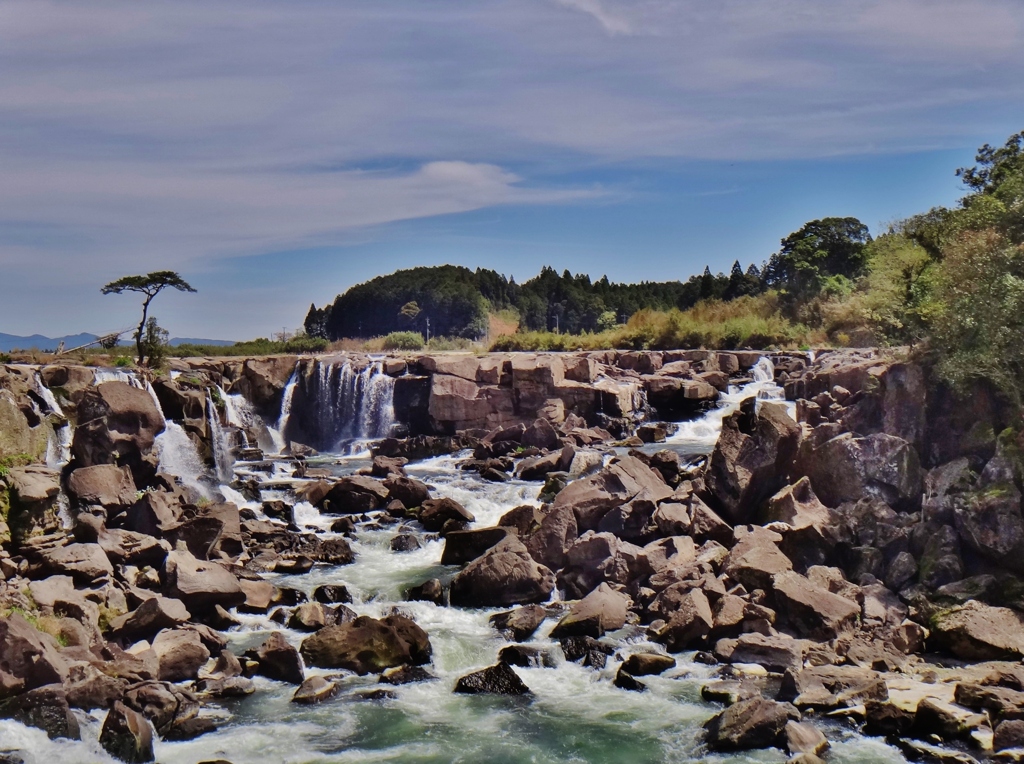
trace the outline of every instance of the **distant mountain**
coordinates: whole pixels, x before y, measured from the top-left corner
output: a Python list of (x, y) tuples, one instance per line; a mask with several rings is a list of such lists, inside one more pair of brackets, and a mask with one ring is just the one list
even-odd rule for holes
[[(63, 340), (65, 349), (78, 347), (96, 340), (98, 335), (87, 333), (52, 338), (37, 334), (28, 336), (22, 336), (0, 333), (0, 352), (9, 352), (13, 350), (28, 350), (55, 351)], [(169, 345), (193, 344), (219, 346), (229, 346), (235, 344), (234, 341), (210, 339), (186, 338), (173, 338), (169, 341)], [(125, 346), (133, 345), (132, 341), (123, 339), (119, 344)]]

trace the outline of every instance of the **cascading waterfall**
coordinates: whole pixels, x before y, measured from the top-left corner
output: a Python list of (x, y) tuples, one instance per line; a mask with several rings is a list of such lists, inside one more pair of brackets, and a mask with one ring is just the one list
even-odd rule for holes
[(50, 389), (46, 387), (42, 380), (41, 375), (37, 372), (35, 376), (36, 389), (47, 411), (50, 428), (45, 459), (48, 466), (60, 469), (70, 461), (73, 436), (73, 427), (66, 417), (61, 407)]
[[(341, 363), (317, 362), (312, 371), (301, 380), (307, 415), (303, 419), (301, 437), (319, 450), (336, 451), (341, 443), (385, 437), (394, 423), (394, 409), (393, 405), (395, 380), (386, 374), (380, 361), (374, 361), (360, 370), (348, 361)], [(295, 416), (292, 410), (294, 389), (286, 390), (280, 421), (282, 438), (291, 439), (290, 426), (294, 426)]]
[(207, 391), (207, 411), (210, 430), (210, 440), (213, 452), (217, 476), (220, 483), (227, 483), (231, 481), (234, 461), (229, 440), (229, 434), (222, 425), (219, 415), (212, 396)]
[(208, 471), (195, 445), (184, 429), (176, 422), (168, 420), (164, 431), (156, 437), (155, 447), (159, 456), (159, 471), (178, 477), (184, 485), (192, 487), (203, 497), (208, 499), (212, 498), (209, 488), (200, 479)]
[(276, 450), (279, 454), (284, 450), (286, 443), (284, 439), (284, 434), (288, 424), (291, 413), (295, 391), (300, 379), (300, 364), (298, 361), (283, 391), (281, 410), (276, 426), (267, 428)]
[(150, 395), (162, 417), (166, 420), (163, 416), (163, 412), (162, 407), (154, 389), (148, 380), (139, 378), (134, 372), (128, 372), (117, 369), (96, 369), (93, 378), (93, 386), (98, 385), (106, 382), (115, 381), (123, 382), (139, 389), (144, 390)]

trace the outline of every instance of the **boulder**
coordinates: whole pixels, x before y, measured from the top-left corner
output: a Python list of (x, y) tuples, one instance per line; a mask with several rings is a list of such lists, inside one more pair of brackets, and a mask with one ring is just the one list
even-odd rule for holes
[(151, 536), (162, 537), (164, 533), (177, 527), (182, 517), (183, 508), (175, 495), (167, 492), (149, 491), (144, 494), (129, 510), (125, 519), (125, 526), (128, 530)]
[(784, 571), (773, 576), (773, 585), (775, 608), (781, 620), (788, 624), (797, 635), (825, 641), (837, 638), (855, 630), (862, 609), (855, 603), (814, 584), (805, 577), (792, 571)]
[(571, 483), (557, 495), (552, 505), (553, 510), (563, 507), (571, 507), (575, 513), (579, 531), (596, 530), (601, 520), (608, 511), (636, 499), (646, 499), (656, 504), (672, 495), (672, 490), (665, 482), (659, 473), (632, 456), (624, 456), (617, 459), (595, 475)]
[(566, 564), (558, 577), (559, 584), (569, 597), (583, 597), (603, 582), (628, 586), (644, 579), (654, 571), (642, 547), (621, 540), (609, 533), (596, 533), (589, 531), (575, 541), (568, 551)]
[(606, 631), (612, 631), (622, 628), (625, 624), (631, 600), (628, 596), (614, 590), (606, 583), (603, 583), (585, 597), (571, 606), (568, 613), (556, 624), (550, 636), (555, 639), (572, 636), (589, 636), (596, 638), (603, 636)]
[(735, 528), (735, 544), (722, 564), (722, 572), (732, 580), (745, 586), (748, 590), (759, 589), (767, 590), (771, 588), (774, 576), (792, 570), (792, 563), (788, 557), (780, 551), (777, 545), (782, 539), (780, 535), (770, 530), (756, 526)]
[(420, 665), (429, 662), (432, 650), (427, 634), (408, 618), (398, 615), (392, 615), (379, 620), (365, 616), (361, 616), (350, 622), (325, 628), (303, 641), (300, 650), (302, 656), (308, 665), (324, 668), (343, 668), (358, 674), (379, 673), (388, 668), (405, 664)]
[(167, 594), (182, 601), (191, 613), (200, 614), (211, 611), (217, 604), (226, 609), (245, 602), (246, 596), (235, 576), (219, 564), (212, 562), (201, 562), (188, 552), (176, 551), (168, 554), (165, 562), (164, 571), (165, 590)]
[(90, 467), (85, 467), (74, 470), (68, 478), (68, 488), (70, 493), (76, 497), (81, 505), (100, 505), (110, 508), (127, 508), (136, 501), (136, 487), (130, 470), (126, 467), (109, 464), (100, 464)]
[(513, 610), (493, 615), (489, 618), (489, 623), (500, 633), (507, 638), (519, 642), (529, 639), (534, 633), (547, 616), (545, 609), (538, 605), (527, 605)]
[(475, 516), (457, 502), (449, 498), (445, 497), (438, 499), (430, 499), (422, 503), (418, 519), (425, 529), (432, 532), (440, 532), (448, 521), (454, 521), (458, 523), (470, 523), (475, 521)]
[(12, 612), (0, 620), (0, 667), (5, 674), (14, 677), (22, 689), (30, 690), (47, 685), (60, 684), (67, 679), (69, 668), (68, 663), (60, 653), (60, 647), (51, 636), (36, 629), (17, 612)]
[(657, 653), (632, 653), (622, 664), (624, 670), (633, 676), (659, 675), (676, 666), (676, 661), (670, 656)]
[(384, 482), (384, 486), (388, 491), (389, 500), (399, 500), (406, 509), (418, 507), (431, 498), (430, 491), (427, 485), (414, 479), (403, 476), (390, 476)]
[(436, 578), (431, 578), (419, 585), (411, 587), (406, 591), (405, 598), (408, 601), (422, 601), (431, 602), (439, 606), (444, 606), (444, 589), (440, 580)]
[(1024, 615), (1007, 608), (994, 607), (972, 600), (961, 606), (936, 613), (929, 621), (930, 634), (929, 644), (947, 650), (960, 659), (975, 661), (1017, 659), (1024, 657)]
[(680, 599), (678, 608), (669, 616), (668, 622), (655, 633), (654, 637), (660, 642), (664, 643), (669, 651), (677, 652), (690, 648), (707, 637), (714, 625), (714, 619), (710, 605), (703, 591), (699, 589), (690, 589)]
[(708, 503), (724, 518), (734, 524), (748, 522), (752, 519), (759, 504), (782, 487), (790, 464), (796, 452), (799, 428), (781, 405), (763, 402), (758, 406), (753, 397), (742, 402), (738, 411), (724, 418), (722, 432), (710, 457), (705, 473)]
[(148, 486), (155, 473), (155, 459), (149, 459), (157, 435), (164, 430), (164, 418), (152, 396), (146, 391), (119, 381), (110, 381), (85, 389), (78, 404), (78, 425), (75, 429), (71, 452), (78, 467), (89, 467), (102, 464), (126, 466), (131, 470), (135, 486)]
[(530, 690), (510, 666), (504, 663), (499, 664), (469, 674), (459, 678), (454, 689), (455, 693), (476, 694), (523, 695), (529, 694)]
[(134, 685), (126, 692), (122, 702), (128, 707), (143, 714), (153, 725), (157, 732), (166, 739), (171, 736), (180, 737), (178, 731), (197, 720), (200, 708), (199, 700), (194, 693), (171, 683), (156, 681), (143, 681)]
[(291, 701), (296, 703), (309, 705), (323, 702), (332, 698), (338, 694), (340, 688), (337, 683), (331, 681), (322, 676), (312, 676), (302, 682), (293, 695)]
[(548, 598), (555, 585), (555, 575), (546, 567), (535, 562), (523, 544), (511, 536), (493, 547), (455, 576), (451, 583), (450, 596), (451, 603), (456, 606), (479, 607), (500, 607), (509, 605), (542, 602)]
[(720, 639), (714, 647), (714, 657), (723, 663), (748, 663), (760, 665), (770, 671), (782, 673), (788, 669), (797, 670), (802, 666), (810, 644), (805, 640), (795, 639), (783, 634), (768, 636), (757, 633), (749, 633), (733, 639)]
[(802, 754), (810, 754), (814, 756), (820, 756), (830, 748), (830, 744), (821, 731), (812, 724), (805, 722), (789, 721), (785, 727), (786, 747), (791, 756)]
[(47, 575), (68, 575), (80, 583), (85, 584), (113, 575), (113, 566), (101, 547), (93, 543), (87, 544), (74, 543), (64, 546), (40, 551), (40, 564)]
[(445, 544), (441, 559), (441, 565), (461, 565), (472, 561), (514, 533), (513, 529), (501, 527), (489, 527), (477, 529), (449, 532), (445, 537)]
[(274, 632), (255, 650), (255, 657), (258, 662), (257, 673), (268, 678), (293, 684), (302, 684), (304, 677), (304, 672), (302, 662), (298, 650), (288, 642), (280, 632)]
[(844, 433), (801, 455), (797, 470), (809, 477), (816, 493), (827, 506), (837, 507), (846, 502), (855, 502), (866, 496), (878, 498), (899, 509), (912, 510), (920, 506), (923, 484), (923, 475), (917, 453), (913, 446), (902, 438), (881, 433), (858, 437), (850, 433)]
[(787, 724), (801, 717), (792, 706), (758, 697), (753, 697), (730, 706), (705, 723), (706, 743), (711, 750), (724, 752), (755, 749), (776, 746), (783, 742)]
[(145, 716), (117, 701), (109, 711), (102, 727), (99, 738), (100, 745), (117, 760), (131, 764), (144, 764), (155, 761), (153, 746), (153, 731), (149, 722)]
[(192, 617), (184, 604), (177, 599), (155, 595), (142, 602), (133, 612), (115, 619), (111, 624), (112, 630), (118, 635), (129, 641), (141, 639), (150, 639), (163, 629), (174, 629), (189, 621)]
[[(64, 686), (67, 701), (70, 707), (86, 710), (109, 708), (113, 702), (122, 698), (129, 686), (129, 680), (117, 677), (109, 676), (90, 664), (81, 663), (73, 666), (69, 673), (68, 681)], [(111, 670), (106, 665), (104, 669)]]
[(761, 519), (766, 523), (782, 522), (790, 526), (790, 530), (783, 532), (783, 539), (779, 548), (802, 569), (817, 564), (824, 564), (830, 560), (837, 544), (845, 540), (842, 519), (838, 513), (822, 504), (814, 493), (809, 480), (805, 476), (790, 486), (785, 487), (769, 500)]
[(569, 505), (552, 509), (542, 520), (538, 529), (527, 538), (526, 545), (531, 556), (539, 563), (546, 566), (552, 570), (556, 570), (564, 566), (567, 560), (567, 552), (579, 535), (575, 512)]
[(44, 730), (50, 739), (65, 738), (76, 740), (80, 739), (80, 724), (69, 707), (63, 687), (59, 684), (48, 684), (28, 691), (4, 701), (0, 701), (0, 718), (12, 719), (28, 726)]
[(210, 653), (197, 632), (191, 629), (162, 630), (153, 640), (152, 648), (159, 661), (159, 671), (158, 678), (162, 681), (175, 682), (196, 679), (199, 670), (210, 657)]
[(995, 485), (982, 485), (978, 490), (959, 493), (953, 500), (954, 525), (964, 545), (999, 565), (1019, 573), (1024, 572), (1024, 518), (1021, 511), (1021, 494), (1013, 482), (1002, 482)]

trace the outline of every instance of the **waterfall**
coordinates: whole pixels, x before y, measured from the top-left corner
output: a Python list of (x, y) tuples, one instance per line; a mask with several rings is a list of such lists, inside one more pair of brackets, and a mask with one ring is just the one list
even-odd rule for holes
[(267, 428), (276, 450), (279, 454), (284, 450), (286, 443), (283, 436), (289, 422), (295, 391), (300, 379), (300, 364), (298, 361), (285, 387), (283, 393), (281, 410), (275, 427), (268, 426)]
[(206, 467), (194, 443), (182, 427), (175, 422), (168, 420), (164, 431), (157, 436), (155, 445), (159, 456), (159, 470), (177, 477), (182, 483), (195, 489), (205, 498), (212, 498), (208, 487), (202, 483), (201, 478), (206, 472)]
[(164, 417), (162, 407), (154, 389), (149, 381), (145, 379), (140, 379), (134, 372), (130, 372), (117, 369), (107, 369), (99, 368), (94, 371), (93, 381), (93, 385), (99, 385), (106, 382), (115, 381), (123, 382), (131, 386), (145, 391), (151, 396), (157, 409), (160, 413), (162, 418), (166, 421), (166, 417)]
[[(317, 362), (311, 371), (300, 380), (295, 375), (286, 390), (279, 422), (281, 436), (287, 440), (296, 439), (324, 451), (337, 451), (340, 445), (347, 442), (386, 437), (394, 421), (393, 403), (395, 380), (386, 374), (380, 361), (373, 361), (361, 369), (346, 360), (340, 363)], [(294, 394), (300, 382), (303, 404), (301, 413), (294, 410)]]
[(223, 426), (212, 396), (208, 390), (207, 395), (207, 408), (210, 431), (210, 442), (214, 455), (217, 477), (221, 483), (227, 483), (231, 481), (233, 474), (232, 470), (234, 461), (231, 451), (231, 445), (228, 439), (229, 435)]
[(762, 356), (755, 365), (752, 370), (752, 375), (754, 382), (774, 382), (775, 367), (771, 360), (768, 356)]
[(48, 466), (60, 469), (70, 461), (73, 436), (73, 427), (66, 417), (61, 407), (50, 389), (45, 386), (40, 374), (36, 371), (35, 376), (36, 389), (47, 411), (45, 413), (50, 426), (45, 459)]

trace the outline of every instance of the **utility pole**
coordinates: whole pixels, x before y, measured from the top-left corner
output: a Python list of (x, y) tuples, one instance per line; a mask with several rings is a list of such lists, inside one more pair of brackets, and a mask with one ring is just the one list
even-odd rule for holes
[(426, 342), (429, 343), (430, 335), (430, 324), (429, 317), (425, 317), (426, 327)]

